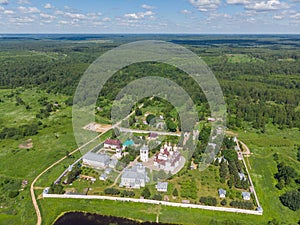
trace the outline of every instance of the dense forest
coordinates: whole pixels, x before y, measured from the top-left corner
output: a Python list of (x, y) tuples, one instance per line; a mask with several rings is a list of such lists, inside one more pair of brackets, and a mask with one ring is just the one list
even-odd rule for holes
[[(300, 61), (299, 46), (293, 44), (297, 38), (292, 39), (280, 38), (274, 39), (265, 37), (266, 41), (258, 41), (254, 38), (232, 42), (230, 38), (222, 38), (211, 41), (207, 40), (198, 42), (191, 37), (192, 41), (173, 40), (169, 41), (182, 44), (203, 58), (217, 77), (224, 93), (228, 107), (228, 127), (232, 129), (243, 127), (244, 122), (250, 123), (253, 127), (264, 133), (266, 123), (273, 123), (281, 129), (288, 127), (300, 127), (300, 109), (299, 105), (300, 97)], [(8, 39), (1, 42), (0, 63), (0, 87), (4, 88), (27, 87), (33, 87), (37, 86), (49, 92), (73, 95), (80, 77), (92, 62), (103, 53), (121, 44), (121, 39), (115, 38), (113, 42), (105, 43), (83, 42), (77, 41), (45, 40), (41, 41), (27, 39), (21, 42)], [(200, 119), (209, 115), (209, 109), (204, 95), (194, 81), (186, 74), (178, 69), (168, 65), (152, 62), (154, 63), (141, 63), (132, 65), (121, 70), (107, 82), (100, 94), (98, 105), (103, 108), (101, 116), (108, 118), (110, 114), (110, 106), (113, 100), (120, 90), (133, 80), (146, 76), (163, 76), (176, 82), (185, 89), (197, 104), (203, 106), (199, 115)], [(241, 48), (238, 44), (247, 45)]]

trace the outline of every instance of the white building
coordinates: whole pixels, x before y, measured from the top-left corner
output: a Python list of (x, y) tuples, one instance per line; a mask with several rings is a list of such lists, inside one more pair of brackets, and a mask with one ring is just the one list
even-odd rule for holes
[(167, 192), (168, 184), (168, 182), (158, 182), (156, 186), (157, 191), (162, 192)]
[(148, 146), (144, 145), (143, 145), (140, 150), (140, 160), (143, 162), (148, 162), (149, 156), (149, 150)]
[(154, 166), (155, 166), (166, 171), (167, 172), (172, 172), (174, 171), (176, 167), (178, 167), (180, 162), (182, 159), (182, 157), (176, 146), (172, 147), (169, 143), (169, 145), (165, 144), (160, 150), (160, 152), (155, 154), (154, 159)]
[(102, 175), (98, 178), (102, 181), (105, 181), (107, 179), (107, 175), (108, 174), (105, 173), (101, 174)]
[(241, 181), (243, 180), (244, 181), (248, 180), (247, 179), (244, 173), (238, 173), (239, 177)]
[(221, 188), (218, 190), (219, 196), (221, 198), (225, 198), (226, 196), (226, 190), (225, 190)]
[(110, 160), (110, 157), (108, 155), (104, 154), (99, 154), (91, 152), (89, 152), (83, 156), (83, 164), (86, 165), (99, 169), (101, 169), (105, 167), (109, 164)]
[(108, 164), (109, 168), (115, 168), (118, 162), (118, 160), (116, 159), (110, 159), (109, 163)]
[(250, 200), (251, 194), (248, 192), (242, 192), (242, 196), (244, 200)]
[(136, 188), (145, 187), (145, 184), (150, 181), (147, 172), (145, 168), (141, 163), (137, 163), (136, 165), (131, 168), (127, 169), (124, 169), (123, 173), (121, 177), (121, 182), (119, 186), (122, 187), (132, 188)]
[(121, 159), (123, 154), (122, 152), (122, 148), (116, 148), (116, 153), (115, 154), (117, 159)]
[(104, 143), (104, 148), (118, 149), (121, 148), (121, 142), (118, 140), (111, 139), (107, 139)]

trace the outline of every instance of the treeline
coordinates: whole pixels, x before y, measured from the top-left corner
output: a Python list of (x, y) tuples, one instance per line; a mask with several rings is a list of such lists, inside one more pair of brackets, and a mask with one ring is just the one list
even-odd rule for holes
[(19, 195), (19, 191), (21, 187), (21, 180), (19, 180), (12, 178), (6, 178), (0, 177), (0, 198), (3, 202), (4, 203), (9, 201), (10, 200), (6, 199), (7, 197), (12, 198), (14, 198), (18, 196)]
[[(41, 129), (43, 124), (41, 120), (30, 123), (32, 124), (27, 124), (21, 125), (17, 127), (3, 127), (1, 131), (0, 132), (0, 139), (6, 139), (10, 138), (18, 140), (24, 137), (31, 136), (38, 134), (39, 129)], [(47, 97), (43, 97), (37, 100), (39, 103), (43, 108), (40, 109), (40, 112), (36, 114), (36, 119), (43, 119), (49, 117), (51, 112), (55, 111), (56, 109), (60, 108), (60, 106), (57, 102), (53, 104), (49, 102)], [(29, 110), (31, 109), (31, 106), (25, 103), (25, 101), (20, 97), (16, 95), (16, 105), (26, 105), (26, 109)], [(10, 97), (14, 97), (15, 93), (12, 93)]]
[(235, 208), (248, 209), (252, 209), (254, 208), (254, 204), (252, 202), (240, 201), (231, 201), (229, 205)]
[[(280, 190), (281, 190), (285, 188), (289, 190), (287, 191), (279, 197), (280, 200), (283, 205), (294, 211), (300, 209), (300, 179), (299, 175), (296, 170), (292, 167), (282, 162), (278, 162), (279, 158), (277, 153), (274, 154), (274, 159), (277, 163), (277, 169), (278, 171), (274, 176), (277, 181), (276, 187)], [(298, 186), (298, 189), (292, 190), (290, 190), (290, 187), (294, 188), (294, 186)], [(298, 152), (299, 150), (300, 148), (298, 148)]]
[[(225, 46), (221, 49), (212, 47), (211, 48), (190, 46), (193, 50), (205, 56), (209, 66), (219, 79), (228, 107), (228, 122), (230, 128), (237, 128), (242, 127), (244, 121), (251, 123), (253, 127), (264, 132), (266, 124), (272, 122), (280, 128), (291, 127), (300, 127), (300, 111), (297, 107), (300, 100), (300, 80), (297, 76), (300, 72), (299, 54), (296, 50), (288, 49), (281, 50), (280, 42), (278, 42), (277, 50), (272, 50), (271, 47), (250, 50), (246, 48)], [(37, 86), (49, 92), (73, 95), (80, 78), (89, 65), (102, 53), (116, 46), (116, 44), (108, 44), (96, 45), (83, 43), (79, 44), (62, 43), (53, 41), (50, 46), (47, 42), (25, 42), (23, 47), (17, 42), (8, 42), (0, 47), (12, 53), (22, 54), (18, 57), (4, 57), (0, 59), (0, 87), (13, 88), (21, 86), (28, 87)], [(122, 88), (132, 81), (147, 76), (162, 76), (175, 82), (185, 89), (193, 101), (200, 106), (199, 118), (203, 119), (210, 114), (209, 108), (205, 96), (197, 84), (188, 75), (176, 68), (165, 64), (151, 62), (147, 63), (137, 63), (124, 68), (109, 79), (102, 89), (97, 104), (104, 109), (99, 114), (109, 119), (112, 102)], [(238, 53), (247, 54), (251, 60), (244, 62), (232, 63), (228, 58), (225, 54)], [(43, 55), (34, 54), (22, 58), (21, 55), (33, 51), (45, 51)], [(169, 120), (168, 127), (170, 131), (175, 129), (174, 124)], [(38, 113), (42, 116), (47, 116), (47, 109)], [(18, 104), (23, 104), (22, 99), (17, 99)], [(51, 54), (58, 54), (53, 58)]]
[[(280, 58), (287, 57), (282, 55), (277, 57), (272, 57), (270, 53), (264, 52), (266, 53), (257, 53), (254, 57), (259, 60), (254, 60), (245, 62), (232, 63), (228, 59), (228, 57), (224, 56), (217, 61), (210, 65), (211, 69), (216, 72), (220, 76), (225, 77), (228, 79), (234, 79), (234, 77), (242, 75), (249, 75), (251, 76), (256, 75), (260, 75), (267, 76), (272, 74), (291, 75), (297, 74), (300, 72), (300, 68), (299, 63), (297, 59), (299, 58), (299, 54), (297, 54), (297, 57), (294, 57), (294, 60), (289, 60), (281, 61)], [(297, 85), (300, 85), (299, 81)], [(258, 59), (260, 58), (263, 60)]]
[(0, 139), (3, 139), (12, 138), (17, 140), (27, 136), (32, 136), (37, 134), (39, 129), (39, 124), (35, 123), (31, 124), (27, 124), (16, 127), (9, 127), (11, 128), (5, 127), (3, 128), (0, 133)]
[(299, 190), (295, 190), (293, 191), (289, 191), (284, 194), (280, 196), (280, 200), (284, 206), (288, 207), (289, 208), (294, 211), (300, 209), (300, 192)]
[[(245, 189), (245, 190), (249, 188), (249, 182), (246, 175), (245, 175), (243, 171), (243, 166), (241, 162), (238, 158), (236, 151), (231, 149), (227, 149), (222, 151), (223, 157), (227, 160), (228, 164), (229, 175), (227, 175), (227, 169), (225, 165), (226, 161), (221, 162), (220, 169), (220, 174), (222, 174), (222, 175), (221, 179), (225, 179), (229, 176), (227, 183), (230, 188), (234, 187), (239, 188)], [(239, 176), (241, 175), (239, 174), (244, 174), (244, 178)]]
[(298, 177), (298, 175), (296, 171), (293, 167), (286, 165), (282, 162), (277, 165), (278, 172), (277, 172), (274, 177), (276, 178), (278, 182), (276, 185), (276, 187), (280, 190), (289, 185)]
[(268, 86), (264, 86), (259, 83), (254, 83), (246, 82), (245, 85), (234, 85), (235, 82), (227, 83), (223, 84), (223, 89), (227, 96), (228, 112), (228, 122), (230, 128), (242, 127), (242, 121), (244, 121), (252, 123), (253, 127), (265, 131), (265, 125), (270, 122), (280, 127), (278, 128), (290, 127), (300, 127), (300, 111), (296, 110), (300, 99), (300, 95), (296, 94), (299, 90), (288, 90), (282, 87), (276, 88)]
[(82, 171), (80, 165), (75, 165), (77, 166), (74, 166), (72, 170), (68, 173), (67, 178), (67, 182), (65, 183), (70, 184), (72, 183), (72, 182), (76, 180), (76, 178), (80, 175)]
[(62, 185), (60, 184), (56, 184), (52, 183), (49, 188), (49, 189), (48, 193), (51, 194), (64, 194), (65, 192)]

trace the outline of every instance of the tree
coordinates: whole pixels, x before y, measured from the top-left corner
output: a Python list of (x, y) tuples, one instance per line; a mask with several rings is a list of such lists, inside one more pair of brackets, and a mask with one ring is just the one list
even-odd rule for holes
[(10, 190), (8, 195), (10, 198), (14, 198), (18, 196), (19, 195), (19, 191), (15, 190), (11, 191)]
[(120, 193), (120, 191), (118, 189), (114, 188), (106, 188), (104, 191), (105, 194), (114, 195), (119, 195)]
[(277, 165), (278, 171), (279, 172), (275, 174), (275, 178), (279, 181), (278, 182), (283, 184), (284, 185), (289, 185), (294, 178), (297, 177), (297, 173), (294, 168), (293, 168), (289, 166), (285, 166), (284, 163), (280, 163)]
[(56, 184), (52, 183), (51, 185), (48, 193), (51, 194), (64, 194), (63, 186), (60, 184)]
[(147, 187), (145, 187), (142, 192), (141, 195), (142, 196), (147, 199), (150, 198), (151, 194), (149, 188)]
[(171, 132), (176, 132), (177, 130), (177, 125), (171, 120), (173, 119), (167, 119), (166, 121), (166, 125), (167, 129)]
[(136, 194), (132, 191), (123, 190), (125, 191), (121, 192), (121, 197), (134, 197), (135, 195)]
[(138, 107), (135, 111), (135, 115), (137, 116), (141, 116), (142, 114), (142, 110), (139, 108)]
[(254, 206), (252, 202), (236, 201), (232, 201), (231, 203), (230, 201), (230, 206), (237, 208), (248, 209), (253, 209), (254, 207)]
[(172, 195), (176, 197), (177, 195), (178, 197), (178, 191), (176, 187), (173, 191)]
[(148, 114), (150, 115), (147, 115), (146, 120), (147, 124), (155, 124), (156, 120), (156, 118), (155, 120), (156, 116), (152, 114)]
[(65, 101), (65, 104), (68, 106), (72, 106), (73, 104), (73, 99), (74, 98), (70, 97)]
[(68, 173), (67, 179), (67, 183), (69, 184), (73, 182), (77, 177), (78, 176), (79, 176), (81, 172), (81, 169), (78, 165), (74, 167), (71, 172)]
[(227, 205), (227, 203), (226, 199), (224, 199), (219, 203), (223, 206)]
[(283, 205), (294, 211), (300, 209), (300, 191), (298, 190), (293, 190), (295, 191), (290, 191), (280, 196), (280, 200)]
[(203, 204), (211, 206), (216, 206), (217, 204), (218, 203), (216, 198), (214, 197), (209, 196), (207, 197), (200, 197), (200, 200), (199, 201)]
[(220, 164), (220, 167), (219, 171), (222, 184), (223, 183), (225, 183), (226, 178), (227, 180), (228, 175), (228, 171), (227, 160), (226, 162), (223, 158)]
[(159, 194), (155, 194), (152, 199), (155, 200), (161, 201), (162, 200), (162, 196)]
[(227, 150), (222, 151), (222, 153), (225, 159), (227, 159), (229, 161), (237, 161), (238, 159), (237, 152), (236, 154), (235, 150), (229, 149)]
[(274, 161), (278, 162), (277, 161), (279, 160), (279, 154), (278, 153), (274, 153), (273, 155)]

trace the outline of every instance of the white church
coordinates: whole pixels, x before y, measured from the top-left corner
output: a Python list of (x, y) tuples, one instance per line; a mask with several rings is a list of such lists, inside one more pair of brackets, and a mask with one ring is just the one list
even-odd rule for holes
[(140, 160), (143, 162), (148, 162), (149, 158), (149, 150), (148, 146), (144, 144), (141, 148), (140, 151)]

